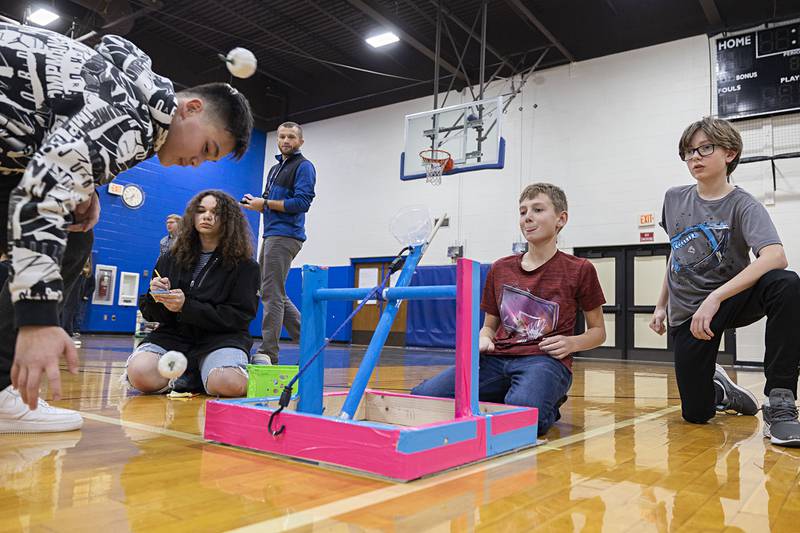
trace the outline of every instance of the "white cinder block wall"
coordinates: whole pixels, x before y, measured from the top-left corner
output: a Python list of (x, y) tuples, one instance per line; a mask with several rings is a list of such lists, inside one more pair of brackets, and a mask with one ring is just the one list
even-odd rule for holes
[[(425, 204), (435, 216), (447, 211), (452, 224), (440, 231), (422, 264), (447, 264), (446, 247), (457, 242), (464, 243), (466, 256), (486, 263), (511, 253), (511, 244), (520, 237), (517, 227), (517, 197), (524, 185), (536, 181), (551, 181), (566, 190), (570, 206), (570, 220), (561, 237), (561, 248), (638, 244), (638, 215), (648, 212), (660, 213), (663, 194), (668, 187), (693, 181), (677, 154), (677, 141), (686, 124), (710, 113), (710, 70), (707, 37), (699, 36), (534, 73), (508, 110), (502, 132), (507, 141), (506, 168), (446, 176), (439, 188), (420, 181), (400, 182), (399, 159), (403, 144), (403, 116), (432, 108), (432, 96), (303, 125), (305, 134), (304, 154), (315, 163), (318, 176), (316, 198), (307, 217), (308, 240), (293, 265), (311, 264), (334, 265), (349, 264), (350, 258), (391, 255), (400, 248), (388, 230), (390, 219), (402, 206)], [(800, 265), (800, 238), (796, 229), (800, 203), (800, 163), (784, 161), (775, 205), (768, 207), (787, 248), (790, 265)], [(739, 359), (763, 360), (763, 323), (739, 330), (737, 345)], [(769, 164), (743, 166), (734, 174), (735, 182), (763, 198)], [(267, 142), (268, 162), (276, 151), (273, 132)], [(507, 92), (510, 86), (492, 88), (487, 96)], [(656, 227), (656, 242), (667, 242), (666, 234)], [(451, 94), (448, 103), (461, 103), (466, 97)]]

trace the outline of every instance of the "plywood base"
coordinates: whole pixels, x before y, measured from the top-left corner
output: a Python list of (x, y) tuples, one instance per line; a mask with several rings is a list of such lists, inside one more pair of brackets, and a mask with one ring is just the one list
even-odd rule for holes
[(454, 419), (454, 400), (367, 390), (353, 420), (344, 420), (337, 417), (348, 392), (327, 393), (323, 397), (324, 415), (316, 415), (292, 411), (293, 405), (276, 416), (273, 427), (285, 426), (284, 432), (274, 438), (267, 429), (269, 418), (278, 405), (276, 398), (258, 398), (207, 401), (206, 410), (205, 439), (246, 448), (332, 464), (398, 480), (405, 481), (484, 459), (510, 450), (534, 446), (537, 438), (538, 412), (533, 408), (486, 403), (480, 403), (480, 415)]

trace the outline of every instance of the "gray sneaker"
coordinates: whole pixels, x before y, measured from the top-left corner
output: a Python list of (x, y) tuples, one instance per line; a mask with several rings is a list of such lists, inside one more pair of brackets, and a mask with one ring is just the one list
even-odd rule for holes
[(270, 355), (258, 352), (260, 353), (251, 354), (250, 359), (250, 363), (256, 365), (270, 365), (274, 364)]
[(717, 363), (713, 380), (723, 388), (724, 396), (722, 404), (716, 406), (716, 411), (733, 411), (745, 415), (755, 415), (758, 411), (759, 407), (755, 397), (750, 391), (740, 386), (733, 382), (721, 366)]
[(764, 437), (769, 438), (773, 444), (790, 447), (800, 447), (800, 423), (798, 419), (798, 411), (793, 394), (790, 390), (786, 389), (775, 388), (770, 391), (769, 397), (762, 408), (764, 427), (763, 431)]

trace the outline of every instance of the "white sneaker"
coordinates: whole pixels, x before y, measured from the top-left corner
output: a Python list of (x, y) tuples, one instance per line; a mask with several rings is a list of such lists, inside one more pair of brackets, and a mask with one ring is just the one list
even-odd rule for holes
[(9, 386), (0, 392), (0, 433), (33, 433), (70, 431), (80, 429), (83, 423), (83, 419), (77, 411), (70, 410), (51, 406), (40, 398), (37, 409), (32, 411), (23, 401), (18, 391), (13, 386)]

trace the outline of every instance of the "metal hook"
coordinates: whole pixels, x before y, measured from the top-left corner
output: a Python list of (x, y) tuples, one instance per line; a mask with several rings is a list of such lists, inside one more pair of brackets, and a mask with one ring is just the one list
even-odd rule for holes
[(273, 420), (290, 402), (292, 393), (292, 389), (291, 385), (287, 385), (282, 392), (279, 402), (279, 408), (271, 413), (268, 423), (268, 429), (273, 436), (276, 437), (280, 435), (285, 429), (285, 425), (281, 425), (276, 431), (272, 429)]
[(283, 410), (283, 406), (280, 406), (277, 410), (273, 411), (269, 419), (268, 424), (268, 429), (273, 436), (276, 437), (280, 435), (285, 429), (285, 425), (281, 425), (277, 430), (272, 430), (273, 419)]

